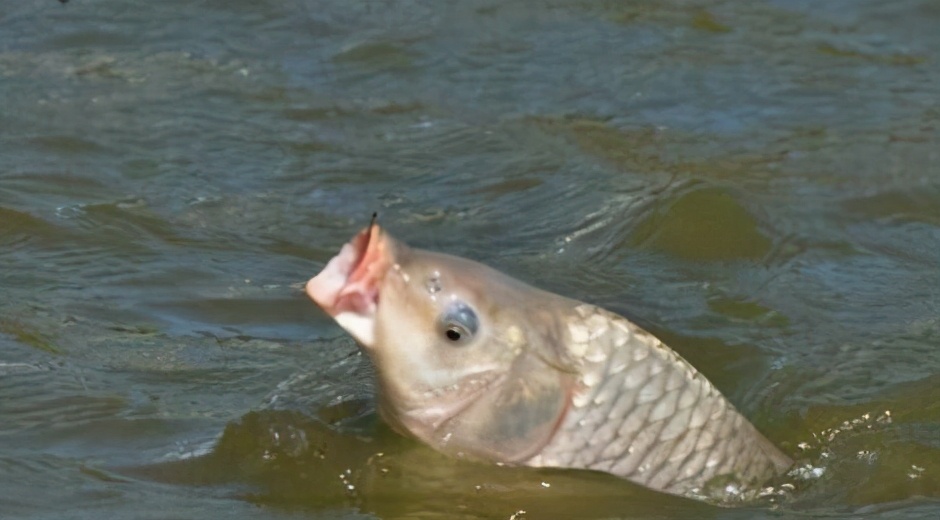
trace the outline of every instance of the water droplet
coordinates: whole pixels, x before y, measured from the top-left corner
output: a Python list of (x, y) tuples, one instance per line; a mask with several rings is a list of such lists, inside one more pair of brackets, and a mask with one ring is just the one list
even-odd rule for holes
[(440, 281), (440, 273), (436, 271), (425, 281), (425, 286), (430, 295), (434, 295), (440, 292), (442, 289)]

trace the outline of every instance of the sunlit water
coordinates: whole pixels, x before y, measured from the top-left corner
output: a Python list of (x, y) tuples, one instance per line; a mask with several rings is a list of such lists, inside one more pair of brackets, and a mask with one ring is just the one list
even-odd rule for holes
[[(574, 518), (777, 518), (798, 515), (861, 515), (867, 518), (937, 518), (940, 514), (940, 79), (940, 3), (925, 1), (597, 2), (565, 1), (227, 1), (1, 0), (0, 16), (0, 518)], [(600, 474), (480, 466), (448, 459), (390, 433), (374, 415), (371, 369), (352, 344), (298, 289), (377, 210), (385, 227), (409, 243), (480, 260), (540, 286), (621, 312), (658, 334), (714, 381), (754, 423), (799, 463), (760, 503), (727, 509), (652, 493)]]

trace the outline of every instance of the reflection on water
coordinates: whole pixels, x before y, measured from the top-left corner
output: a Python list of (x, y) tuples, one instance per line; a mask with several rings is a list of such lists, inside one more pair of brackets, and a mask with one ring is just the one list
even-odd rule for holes
[[(766, 517), (797, 512), (933, 519), (940, 513), (940, 348), (940, 282), (939, 9), (932, 1), (752, 2), (415, 1), (390, 3), (334, 1), (104, 2), (48, 0), (0, 6), (0, 512), (16, 518), (185, 517), (503, 517)], [(656, 332), (713, 380), (767, 435), (799, 460), (799, 470), (774, 485), (781, 495), (744, 509), (721, 509), (650, 493), (600, 475), (484, 467), (442, 458), (383, 429), (372, 408), (371, 370), (340, 331), (302, 296), (299, 285), (377, 210), (386, 227), (407, 242), (480, 260), (540, 286), (612, 308)]]

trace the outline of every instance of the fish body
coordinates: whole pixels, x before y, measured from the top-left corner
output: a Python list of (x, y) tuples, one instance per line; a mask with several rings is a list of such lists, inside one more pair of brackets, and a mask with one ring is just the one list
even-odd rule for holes
[(714, 484), (740, 492), (755, 488), (788, 468), (793, 462), (761, 434), (699, 372), (657, 338), (626, 319), (601, 308), (537, 289), (481, 264), (462, 258), (411, 248), (397, 241), (374, 223), (355, 236), (306, 287), (308, 295), (354, 337), (376, 365), (379, 388), (379, 413), (394, 429), (446, 453), (514, 465), (587, 469), (607, 472), (659, 491), (701, 498)]

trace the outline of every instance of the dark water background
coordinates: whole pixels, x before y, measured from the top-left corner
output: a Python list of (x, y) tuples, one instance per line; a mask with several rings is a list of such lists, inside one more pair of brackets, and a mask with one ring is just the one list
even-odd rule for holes
[[(74, 0), (0, 0), (0, 517), (5, 518), (563, 518), (939, 518), (940, 508), (940, 5), (937, 1), (626, 1)], [(773, 487), (782, 496), (742, 509), (718, 508), (651, 493), (596, 474), (483, 467), (444, 459), (387, 431), (374, 417), (370, 368), (350, 341), (305, 299), (299, 288), (377, 209), (386, 228), (414, 245), (475, 258), (545, 288), (610, 307), (656, 332), (708, 376), (803, 468)]]

